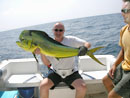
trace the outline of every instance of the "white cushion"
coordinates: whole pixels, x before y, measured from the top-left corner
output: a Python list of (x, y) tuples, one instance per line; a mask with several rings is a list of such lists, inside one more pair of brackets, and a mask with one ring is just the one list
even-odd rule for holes
[(94, 71), (86, 72), (82, 72), (81, 75), (82, 76), (84, 80), (90, 80), (101, 79), (109, 72), (105, 70), (103, 71)]
[(39, 86), (41, 80), (43, 79), (41, 75), (39, 74), (21, 74), (17, 75), (11, 75), (6, 81), (6, 87), (28, 87)]

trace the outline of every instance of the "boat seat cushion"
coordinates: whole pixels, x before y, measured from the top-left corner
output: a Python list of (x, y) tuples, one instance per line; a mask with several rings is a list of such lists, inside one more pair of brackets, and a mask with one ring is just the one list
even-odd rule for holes
[(98, 79), (98, 80), (102, 79), (106, 74), (107, 76), (108, 71), (104, 70), (105, 71), (92, 71), (86, 72), (82, 72), (81, 75), (84, 80), (93, 80)]
[(17, 74), (19, 75), (15, 74), (17, 75), (11, 75), (6, 81), (6, 87), (35, 87), (39, 86), (41, 80), (43, 79), (41, 75), (39, 74)]
[(17, 95), (18, 97), (18, 91), (16, 90), (14, 91), (0, 91), (0, 98), (16, 98)]

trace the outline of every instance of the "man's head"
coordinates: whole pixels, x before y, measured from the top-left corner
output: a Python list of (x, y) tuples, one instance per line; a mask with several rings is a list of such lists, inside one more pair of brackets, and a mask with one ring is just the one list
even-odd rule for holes
[(130, 25), (130, 0), (122, 0), (124, 1), (121, 12), (122, 12), (122, 16), (124, 17), (124, 22)]
[(62, 41), (64, 34), (65, 30), (64, 25), (60, 22), (56, 22), (58, 23), (54, 24), (53, 30), (55, 38), (55, 40), (60, 41)]

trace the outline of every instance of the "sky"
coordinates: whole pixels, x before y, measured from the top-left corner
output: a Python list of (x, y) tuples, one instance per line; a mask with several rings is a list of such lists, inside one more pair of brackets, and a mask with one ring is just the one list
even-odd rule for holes
[(58, 21), (62, 21), (63, 20), (79, 18), (86, 17), (94, 16), (99, 15), (109, 14), (116, 13), (120, 13), (120, 12), (122, 5), (122, 0), (0, 0), (0, 32), (3, 31), (25, 27), (30, 26), (47, 23)]

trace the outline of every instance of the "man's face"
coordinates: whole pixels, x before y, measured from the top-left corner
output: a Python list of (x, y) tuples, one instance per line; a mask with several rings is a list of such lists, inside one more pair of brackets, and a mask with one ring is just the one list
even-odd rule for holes
[(124, 22), (128, 24), (130, 24), (130, 2), (125, 2), (123, 5), (122, 9), (121, 12), (122, 10), (122, 15), (124, 18)]
[(55, 38), (56, 39), (62, 39), (64, 34), (64, 26), (61, 24), (57, 23), (56, 25), (55, 23), (53, 30)]

